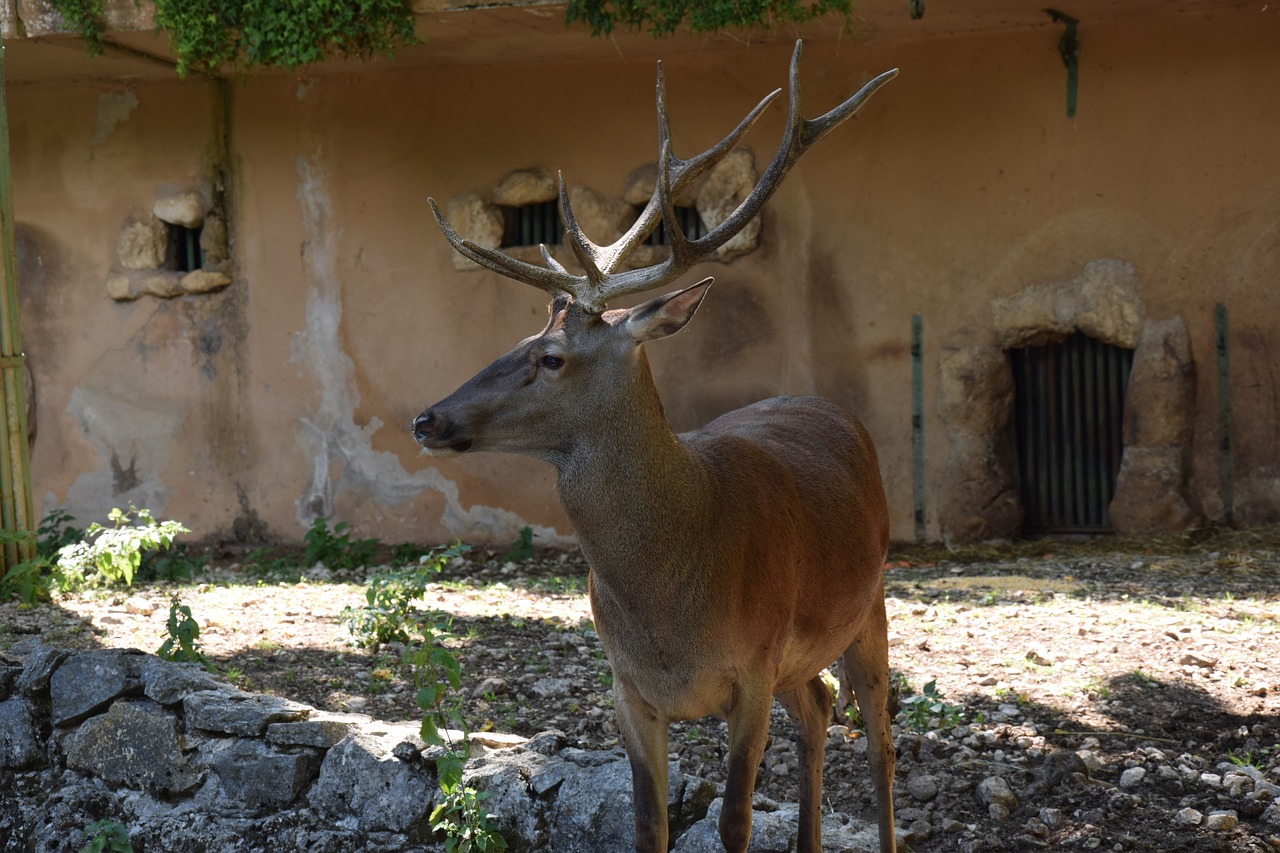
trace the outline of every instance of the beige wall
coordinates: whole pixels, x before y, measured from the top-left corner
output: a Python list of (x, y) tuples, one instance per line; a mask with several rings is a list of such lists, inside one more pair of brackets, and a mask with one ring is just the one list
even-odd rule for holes
[[(9, 95), (26, 348), (37, 377), (39, 429), (32, 456), (38, 512), (64, 505), (86, 522), (131, 499), (214, 537), (256, 526), (295, 540), (318, 512), (385, 540), (508, 539), (527, 522), (549, 535), (570, 533), (544, 464), (484, 454), (439, 463), (418, 455), (407, 430), (411, 418), (543, 322), (545, 302), (537, 291), (486, 272), (456, 273), (426, 206), (529, 165), (563, 169), (567, 179), (616, 196), (628, 171), (656, 157), (652, 60), (630, 54), (585, 64), (498, 56), (493, 63), (237, 80), (228, 106), (235, 284), (218, 295), (115, 304), (104, 293), (118, 230), (131, 213), (148, 211), (158, 190), (208, 181), (221, 102), (213, 84), (190, 82), (19, 84)], [(1093, 258), (1121, 258), (1136, 265), (1150, 318), (1181, 314), (1189, 324), (1199, 380), (1191, 497), (1208, 516), (1220, 515), (1212, 309), (1220, 301), (1231, 308), (1237, 494), (1257, 504), (1255, 520), (1280, 519), (1280, 453), (1276, 340), (1280, 338), (1280, 176), (1274, 157), (1280, 135), (1280, 17), (1222, 9), (1211, 13), (1128, 19), (1083, 28), (1078, 117), (1066, 119), (1058, 27), (858, 45), (847, 37), (806, 42), (802, 73), (807, 113), (825, 110), (882, 69), (898, 65), (903, 74), (801, 162), (766, 210), (762, 248), (737, 262), (695, 269), (719, 280), (692, 326), (649, 350), (673, 425), (686, 430), (733, 406), (776, 393), (822, 393), (851, 408), (877, 438), (897, 539), (912, 536), (910, 315), (924, 315), (928, 508), (931, 536), (947, 439), (935, 408), (942, 347), (995, 343), (989, 302), (1037, 282), (1071, 279)], [(676, 151), (685, 156), (716, 141), (766, 92), (785, 83), (789, 44), (699, 50), (697, 42), (672, 40), (664, 62)], [(748, 140), (762, 162), (775, 145), (784, 109), (777, 105)]]

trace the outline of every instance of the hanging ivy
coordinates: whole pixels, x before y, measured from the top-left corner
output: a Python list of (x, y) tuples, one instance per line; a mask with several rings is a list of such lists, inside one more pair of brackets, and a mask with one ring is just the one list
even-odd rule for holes
[[(199, 0), (154, 0), (156, 27), (168, 31), (180, 76), (193, 71), (211, 73), (221, 67), (298, 69), (333, 55), (354, 59), (389, 54), (398, 46), (418, 43), (414, 31), (414, 15), (405, 0)], [(50, 0), (55, 9), (84, 38), (89, 52), (102, 53), (102, 0)]]
[(667, 36), (685, 24), (691, 32), (707, 32), (730, 28), (774, 27), (783, 24), (801, 24), (831, 13), (839, 13), (848, 26), (852, 10), (852, 0), (569, 0), (566, 12), (566, 24), (580, 21), (591, 27), (593, 36), (608, 35), (617, 26), (633, 30), (646, 30), (655, 37)]

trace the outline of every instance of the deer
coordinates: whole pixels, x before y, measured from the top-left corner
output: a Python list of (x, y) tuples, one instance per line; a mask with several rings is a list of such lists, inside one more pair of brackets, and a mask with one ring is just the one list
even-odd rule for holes
[[(542, 266), (462, 238), (428, 198), (436, 222), (454, 249), (483, 267), (546, 291), (551, 297), (547, 324), (412, 420), (412, 434), (426, 455), (440, 458), (485, 451), (526, 455), (554, 465), (558, 494), (589, 566), (588, 595), (598, 636), (612, 668), (617, 725), (632, 773), (636, 853), (666, 852), (669, 724), (713, 715), (727, 721), (727, 773), (718, 828), (726, 852), (741, 853), (749, 844), (755, 779), (769, 736), (771, 704), (776, 696), (798, 730), (800, 777), (798, 851), (820, 853), (823, 752), (834, 698), (819, 674), (839, 658), (844, 694), (851, 688), (865, 722), (881, 853), (895, 852), (892, 786), (896, 758), (890, 730), (887, 621), (882, 583), (890, 526), (876, 452), (866, 428), (831, 402), (815, 397), (777, 397), (728, 412), (695, 431), (675, 434), (665, 416), (644, 346), (682, 330), (701, 305), (713, 278), (624, 309), (609, 309), (609, 301), (670, 285), (755, 218), (802, 154), (853, 114), (898, 70), (886, 71), (816, 120), (801, 115), (798, 40), (790, 64), (788, 113), (782, 141), (751, 192), (727, 218), (698, 239), (687, 239), (676, 220), (673, 200), (732, 151), (782, 89), (771, 91), (720, 143), (687, 160), (672, 153), (661, 61), (656, 74), (660, 163), (654, 192), (633, 225), (611, 245), (596, 245), (576, 223), (562, 173), (558, 198), (568, 246), (583, 272), (572, 272), (541, 245)], [(661, 222), (670, 254), (653, 265), (627, 269), (626, 260)]]

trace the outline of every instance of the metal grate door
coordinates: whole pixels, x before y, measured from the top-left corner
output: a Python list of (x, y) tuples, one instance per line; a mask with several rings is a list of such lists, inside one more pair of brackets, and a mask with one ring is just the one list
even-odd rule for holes
[(1025, 511), (1024, 531), (1028, 533), (1103, 533), (1111, 530), (1108, 508), (1113, 496), (1122, 453), (1123, 403), (1134, 351), (1113, 346), (1077, 332), (1059, 343), (1010, 350), (1015, 384), (1015, 414), (1022, 497)]
[(515, 207), (501, 207), (505, 223), (500, 248), (546, 245), (561, 245), (563, 241), (564, 227), (561, 220), (558, 201), (553, 200), (544, 202)]

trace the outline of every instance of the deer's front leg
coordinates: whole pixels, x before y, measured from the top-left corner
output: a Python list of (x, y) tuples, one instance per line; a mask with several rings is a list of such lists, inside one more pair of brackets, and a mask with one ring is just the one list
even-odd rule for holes
[(639, 853), (666, 853), (668, 840), (667, 803), (668, 775), (668, 721), (657, 714), (626, 679), (617, 677), (615, 672), (615, 697), (618, 725), (632, 770), (635, 825), (635, 850)]
[(767, 688), (740, 684), (735, 689), (734, 703), (728, 715), (729, 741), (728, 774), (719, 826), (721, 839), (727, 853), (743, 853), (747, 848), (751, 831), (752, 804), (756, 773), (762, 759), (768, 735), (772, 696)]

